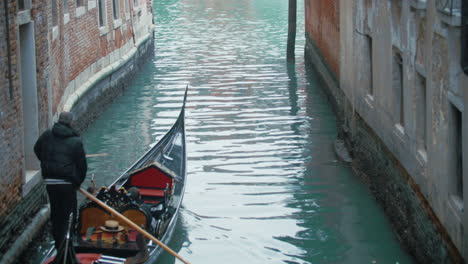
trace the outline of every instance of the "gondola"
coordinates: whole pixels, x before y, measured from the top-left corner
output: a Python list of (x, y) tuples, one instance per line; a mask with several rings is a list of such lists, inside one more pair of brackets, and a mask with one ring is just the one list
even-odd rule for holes
[[(185, 110), (188, 86), (185, 92), (181, 111), (175, 123), (165, 135), (147, 152), (108, 187), (103, 187), (98, 191), (96, 198), (102, 201), (158, 239), (162, 243), (167, 245), (173, 235), (185, 189), (186, 173)], [(70, 248), (65, 250), (71, 250), (76, 256), (77, 262), (82, 264), (93, 263), (107, 263), (111, 264), (130, 263), (154, 263), (162, 252), (163, 248), (149, 240), (149, 242), (134, 229), (119, 220), (94, 201), (88, 200), (79, 207), (77, 227), (70, 239)], [(46, 255), (42, 263), (48, 264), (61, 254), (52, 248)]]

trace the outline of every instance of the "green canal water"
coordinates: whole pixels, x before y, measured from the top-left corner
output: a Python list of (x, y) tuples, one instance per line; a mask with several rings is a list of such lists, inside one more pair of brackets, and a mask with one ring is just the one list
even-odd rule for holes
[[(305, 67), (303, 56), (304, 44), (304, 1), (298, 1), (298, 29), (296, 47), (296, 64), (288, 68), (285, 61), (288, 0), (154, 0), (155, 27), (155, 57), (148, 60), (123, 95), (116, 100), (86, 132), (83, 136), (87, 153), (110, 153), (105, 157), (89, 158), (89, 175), (94, 174), (98, 185), (108, 185), (129, 166), (168, 130), (179, 112), (185, 86), (190, 86), (186, 116), (188, 163), (188, 182), (179, 220), (174, 237), (169, 246), (192, 263), (259, 263), (377, 263), (396, 264), (412, 263), (411, 259), (401, 248), (382, 211), (369, 192), (349, 167), (338, 161), (333, 151), (333, 144), (337, 133), (335, 116), (322, 91), (324, 85), (314, 71)], [(158, 263), (181, 263), (166, 252)], [(45, 253), (46, 244), (38, 250), (38, 256)]]

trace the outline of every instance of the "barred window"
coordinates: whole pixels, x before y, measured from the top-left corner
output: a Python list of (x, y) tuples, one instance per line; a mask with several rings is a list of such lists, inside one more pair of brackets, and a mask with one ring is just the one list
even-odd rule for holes
[(99, 27), (101, 27), (105, 25), (105, 0), (98, 0), (98, 19)]
[(58, 24), (58, 13), (57, 15), (58, 11), (57, 0), (51, 0), (52, 10), (52, 24), (53, 26), (57, 26)]
[(118, 19), (119, 17), (120, 8), (119, 7), (119, 0), (112, 0), (113, 8), (113, 15), (114, 19)]

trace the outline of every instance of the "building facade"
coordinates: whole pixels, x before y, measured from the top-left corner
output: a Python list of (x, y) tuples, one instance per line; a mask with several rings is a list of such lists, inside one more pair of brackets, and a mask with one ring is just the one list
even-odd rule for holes
[(354, 157), (354, 165), (360, 169), (374, 194), (383, 206), (399, 237), (420, 263), (460, 263), (468, 257), (468, 217), (464, 212), (464, 205), (468, 203), (468, 115), (464, 114), (464, 105), (468, 104), (467, 15), (468, 1), (452, 0), (305, 0), (306, 14), (306, 58), (319, 69), (327, 84), (330, 97), (338, 114), (341, 135), (345, 138)]
[(61, 111), (73, 111), (79, 118), (82, 131), (98, 114), (100, 109), (128, 83), (129, 78), (147, 54), (153, 50), (152, 0), (5, 0), (0, 5), (0, 165), (2, 169), (0, 173), (0, 253), (0, 260), (31, 219), (47, 201), (39, 170), (39, 164), (33, 152), (33, 146), (39, 135), (53, 124)]

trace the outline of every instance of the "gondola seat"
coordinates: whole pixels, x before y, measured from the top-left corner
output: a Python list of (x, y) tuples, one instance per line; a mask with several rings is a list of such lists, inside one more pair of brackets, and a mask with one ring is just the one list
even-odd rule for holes
[(164, 200), (166, 196), (170, 194), (173, 186), (173, 178), (163, 171), (157, 165), (153, 163), (148, 166), (138, 170), (130, 174), (130, 185), (138, 188), (142, 197), (142, 200), (146, 203), (158, 203)]
[[(113, 216), (106, 211), (98, 207), (89, 207), (81, 210), (80, 215), (80, 223), (79, 230), (81, 235), (85, 235), (89, 228), (93, 228), (97, 229), (105, 224), (105, 221), (110, 220), (115, 220), (119, 221), (119, 219)], [(138, 209), (129, 209), (121, 213), (121, 214), (139, 226), (145, 229), (149, 226), (150, 220), (150, 216), (144, 210)], [(126, 224), (120, 221), (120, 224), (126, 227)]]

